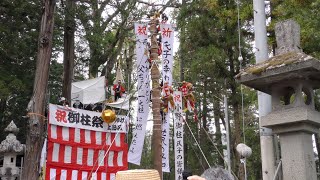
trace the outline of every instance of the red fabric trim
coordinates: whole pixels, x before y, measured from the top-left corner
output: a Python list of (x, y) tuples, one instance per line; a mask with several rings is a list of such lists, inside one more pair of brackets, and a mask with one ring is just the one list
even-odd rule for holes
[(69, 128), (69, 141), (70, 141), (74, 142), (75, 138), (75, 128)]
[(66, 162), (64, 160), (65, 149), (65, 145), (61, 145), (60, 143), (59, 148), (59, 152), (58, 161), (60, 162), (64, 162), (62, 163)]
[(90, 131), (91, 143), (92, 144), (97, 144), (96, 141), (96, 132), (94, 131)]
[(85, 144), (85, 130), (84, 129), (80, 129), (80, 144)]
[[(63, 141), (62, 136), (62, 127), (60, 126), (56, 126), (57, 136), (57, 140), (62, 141)], [(54, 133), (54, 132), (53, 131), (53, 133)]]
[(73, 146), (73, 148), (71, 145), (72, 150), (71, 151), (71, 164), (76, 164), (77, 162), (77, 147)]
[(113, 161), (113, 165), (115, 166), (119, 166), (118, 163), (118, 159), (117, 161), (118, 157), (118, 152), (114, 152)]
[[(48, 157), (47, 164), (53, 163), (58, 164), (63, 167), (64, 167), (66, 164), (68, 168), (70, 164), (71, 166), (76, 165), (77, 159), (78, 157), (79, 159), (77, 152), (77, 147), (75, 146), (71, 146), (72, 150), (71, 159), (72, 163), (65, 163), (64, 160), (65, 145), (63, 144), (59, 144), (59, 158), (58, 162), (52, 162), (53, 146), (54, 143), (52, 142), (48, 142)], [(81, 166), (91, 168), (92, 168), (91, 164), (90, 166), (87, 165), (88, 155), (88, 148), (82, 148), (82, 164), (78, 166)], [(122, 162), (123, 160), (123, 167), (127, 167), (127, 149), (122, 149), (123, 153)], [(93, 151), (93, 165), (95, 165), (94, 163), (96, 162), (99, 157), (98, 156), (99, 150), (102, 150), (100, 149), (92, 149)], [(118, 151), (114, 151), (110, 149), (110, 151), (114, 152), (113, 161), (113, 166), (118, 166), (117, 159), (118, 155), (119, 149), (117, 149)], [(103, 165), (108, 165), (108, 160), (109, 154), (107, 154), (107, 156), (105, 158), (105, 164)], [(105, 152), (109, 149), (105, 148), (104, 148)]]
[[(50, 169), (54, 169), (56, 172), (56, 177), (54, 178), (55, 180), (59, 179), (60, 180), (61, 174), (62, 171), (66, 171), (67, 179), (68, 180), (73, 180), (72, 177), (72, 171), (75, 170), (75, 169), (69, 168), (64, 168), (52, 166), (50, 166), (46, 168), (48, 173), (46, 173), (46, 180), (50, 180)], [(77, 179), (80, 180), (84, 178), (86, 178), (88, 179), (90, 175), (90, 172), (91, 172), (92, 174), (93, 176), (94, 171), (85, 171), (80, 170), (76, 169), (76, 172), (77, 170)], [(115, 172), (110, 172), (108, 168), (108, 173), (102, 171), (98, 171), (96, 174), (96, 176), (97, 180), (105, 180), (103, 179), (102, 178), (102, 173), (105, 173), (106, 177), (107, 180), (110, 180), (111, 174), (115, 174)], [(84, 172), (87, 172), (87, 176), (86, 177), (82, 177), (82, 173)]]
[[(103, 166), (98, 168), (97, 175), (97, 179), (102, 180), (101, 178), (102, 172), (107, 172), (107, 179), (110, 179), (110, 174), (119, 171), (128, 169), (127, 155), (128, 151), (128, 145), (125, 141), (126, 134), (122, 133), (118, 134), (120, 141), (120, 146), (116, 146), (116, 142), (115, 138), (116, 133), (109, 133), (108, 135), (111, 140), (110, 142), (115, 141), (110, 148), (110, 145), (106, 145), (106, 140), (107, 132), (98, 132), (101, 133), (101, 145), (97, 145), (97, 136), (95, 131), (89, 131), (89, 135), (85, 136), (85, 130), (80, 128), (80, 142), (75, 142), (75, 128), (69, 128), (68, 131), (69, 141), (63, 139), (62, 127), (53, 125), (56, 127), (56, 131), (54, 133), (51, 129), (52, 124), (48, 124), (48, 143), (47, 145), (48, 149), (47, 153), (46, 174), (46, 179), (49, 180), (50, 176), (50, 169), (55, 169), (57, 175), (56, 179), (60, 179), (62, 169), (67, 169), (67, 180), (71, 180), (72, 176), (72, 170), (77, 170), (78, 174), (77, 179), (83, 179), (82, 174), (83, 170), (84, 171), (88, 172), (88, 177), (93, 168), (95, 172), (99, 162), (95, 164), (98, 159), (99, 161), (99, 151), (104, 149), (105, 153), (108, 150), (114, 152), (113, 161), (113, 167), (108, 167), (108, 153), (104, 160), (105, 162)], [(59, 144), (58, 162), (52, 162), (53, 151), (53, 147), (54, 143)], [(71, 163), (66, 163), (64, 158), (66, 146), (71, 146)], [(88, 149), (93, 150), (93, 166), (87, 166), (88, 156)], [(78, 155), (77, 150), (78, 147), (83, 148), (82, 159), (82, 164), (77, 164)], [(122, 159), (123, 163), (123, 166), (118, 166), (117, 160), (119, 151), (123, 151), (123, 155)], [(89, 138), (90, 135), (90, 143), (85, 143), (85, 138)], [(58, 139), (53, 139), (51, 135), (55, 135)]]
[(55, 180), (60, 180), (61, 178), (61, 169), (56, 169), (56, 173)]
[(82, 171), (78, 171), (77, 178), (78, 180), (82, 180)]
[(67, 180), (72, 180), (72, 170), (67, 170)]
[[(66, 145), (74, 147), (88, 148), (91, 149), (108, 150), (110, 146), (108, 145), (96, 145), (86, 144), (74, 143), (70, 143), (63, 141), (62, 142), (54, 139), (48, 139), (48, 144), (49, 142), (53, 143), (57, 143), (61, 145), (60, 146), (62, 145)], [(121, 145), (123, 146), (118, 147), (114, 145), (116, 143), (114, 142), (115, 143), (111, 146), (110, 150), (113, 151), (121, 151), (126, 150), (128, 149), (128, 145), (126, 144)]]
[(88, 153), (88, 149), (83, 149), (82, 162), (82, 166), (86, 165), (87, 166)]
[[(64, 164), (62, 167), (59, 163), (53, 162), (49, 162), (47, 163), (48, 169), (49, 169), (48, 174), (50, 174), (50, 170), (49, 168), (59, 169), (63, 169), (78, 170), (78, 174), (83, 172), (80, 171), (87, 171), (89, 176), (89, 174), (93, 168), (91, 167), (83, 166), (75, 164), (71, 165), (72, 164)], [(129, 168), (124, 166), (118, 167), (112, 167), (100, 166), (97, 172), (102, 172), (115, 173), (119, 171), (127, 170)], [(97, 169), (98, 168), (94, 168), (94, 173)]]

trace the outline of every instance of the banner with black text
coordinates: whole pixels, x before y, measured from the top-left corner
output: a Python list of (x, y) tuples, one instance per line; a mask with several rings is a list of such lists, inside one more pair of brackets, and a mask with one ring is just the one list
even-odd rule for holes
[(138, 90), (137, 107), (137, 118), (135, 126), (133, 130), (133, 135), (129, 150), (128, 157), (128, 162), (135, 164), (140, 165), (141, 157), (143, 148), (146, 129), (147, 121), (149, 113), (150, 91), (150, 81), (149, 64), (148, 59), (147, 24), (141, 23), (135, 23), (136, 47), (137, 72), (137, 82), (138, 80), (137, 86)]
[(68, 127), (83, 129), (96, 131), (120, 133), (126, 133), (127, 130), (128, 116), (118, 115), (116, 119), (113, 123), (109, 124), (105, 123), (102, 119), (101, 116), (101, 112), (90, 111), (63, 106), (56, 105), (52, 104), (49, 104), (49, 112), (50, 124), (61, 126)]

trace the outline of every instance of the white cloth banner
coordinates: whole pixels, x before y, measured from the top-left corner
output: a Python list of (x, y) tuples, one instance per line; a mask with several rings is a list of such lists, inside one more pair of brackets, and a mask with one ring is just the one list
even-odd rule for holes
[(168, 82), (171, 87), (172, 83), (172, 74), (173, 68), (172, 70), (173, 64), (173, 50), (174, 34), (174, 30), (171, 24), (161, 24), (160, 26), (162, 38), (162, 72), (163, 82)]
[(73, 104), (75, 100), (79, 100), (84, 104), (92, 104), (105, 101), (105, 77), (103, 76), (101, 77), (100, 77), (83, 81), (76, 82), (72, 83), (71, 93), (71, 97), (72, 103)]
[[(173, 58), (173, 49), (174, 35), (174, 31), (171, 24), (165, 24), (161, 23), (160, 26), (162, 38), (162, 75), (163, 83), (168, 82), (169, 86), (172, 86), (172, 80)], [(169, 158), (169, 154), (170, 124), (170, 113), (164, 113), (164, 117), (162, 127), (162, 171), (165, 172), (170, 172)], [(168, 107), (170, 107), (169, 104)]]
[(135, 164), (140, 165), (141, 157), (143, 148), (146, 129), (147, 121), (149, 113), (150, 91), (150, 83), (149, 64), (148, 60), (147, 28), (147, 24), (141, 23), (135, 23), (136, 47), (137, 71), (137, 77), (138, 81), (137, 86), (138, 90), (137, 119), (135, 127), (133, 131), (133, 136), (131, 144), (129, 149), (128, 156), (128, 162)]
[(118, 115), (114, 123), (108, 124), (103, 121), (101, 117), (101, 113), (99, 112), (90, 111), (79, 109), (62, 106), (51, 104), (49, 104), (49, 112), (50, 124), (61, 126), (90, 130), (106, 132), (122, 133), (126, 133), (127, 131), (127, 126), (128, 116)]
[(170, 168), (169, 163), (170, 162), (169, 155), (169, 148), (170, 130), (170, 114), (169, 112), (167, 113), (163, 113), (164, 115), (162, 126), (162, 171), (165, 172), (170, 172)]
[(184, 147), (183, 134), (184, 136), (183, 130), (183, 126), (182, 107), (182, 92), (180, 91), (175, 91), (174, 94), (174, 100), (175, 104), (174, 115), (175, 115), (174, 122), (174, 142), (175, 156), (174, 154), (175, 160), (175, 180), (182, 180), (182, 174), (184, 167)]

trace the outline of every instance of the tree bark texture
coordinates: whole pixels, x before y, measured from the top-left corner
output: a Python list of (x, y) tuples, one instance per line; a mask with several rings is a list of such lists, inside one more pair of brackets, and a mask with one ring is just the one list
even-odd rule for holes
[[(160, 73), (158, 68), (155, 63), (153, 63), (151, 68), (152, 90), (152, 101), (153, 123), (153, 132), (152, 141), (153, 159), (154, 169), (156, 169), (159, 173), (160, 177), (162, 177), (162, 124), (160, 110), (160, 84), (159, 86)], [(151, 19), (150, 23), (151, 43), (151, 57), (152, 61), (157, 61), (158, 59), (158, 55), (157, 34), (156, 26), (159, 22), (158, 19), (154, 18), (155, 19)]]
[(73, 74), (74, 66), (74, 43), (75, 23), (75, 1), (73, 0), (67, 0), (66, 2), (65, 13), (64, 34), (64, 58), (63, 63), (64, 67), (63, 72), (63, 81), (62, 96), (66, 98), (66, 99), (69, 103), (71, 106), (71, 86), (73, 78), (74, 72)]
[[(214, 118), (216, 131), (215, 134), (215, 141), (217, 145), (217, 147), (220, 153), (223, 154), (223, 150), (221, 136), (222, 136), (221, 132), (220, 121), (220, 100), (216, 98), (214, 101)], [(218, 165), (223, 167), (224, 165), (224, 160), (220, 155), (218, 152), (218, 158), (217, 163)]]
[(41, 154), (43, 144), (45, 135), (45, 111), (46, 103), (45, 105), (49, 73), (49, 69), (52, 49), (52, 38), (53, 34), (54, 20), (55, 0), (43, 0), (43, 4), (41, 25), (40, 29), (37, 59), (35, 78), (34, 84), (33, 95), (28, 105), (28, 115), (29, 117), (28, 122), (28, 126), (26, 144), (26, 149), (23, 172), (22, 177), (26, 180), (34, 180), (38, 179), (39, 173), (39, 165)]
[[(204, 151), (208, 151), (213, 147), (209, 148), (210, 146), (208, 143), (208, 138), (205, 133), (204, 130), (208, 132), (207, 122), (208, 116), (207, 117), (208, 111), (207, 96), (208, 84), (206, 78), (204, 78), (203, 85), (203, 89), (202, 108), (202, 121), (200, 125), (200, 131), (198, 131), (200, 134), (200, 139), (198, 139), (198, 142), (200, 142), (200, 145)], [(202, 155), (200, 159), (201, 166), (207, 169), (209, 168), (209, 164), (207, 164), (207, 162), (205, 158), (209, 158), (209, 156), (203, 157)], [(201, 128), (202, 126), (204, 129), (203, 131)], [(210, 163), (210, 158), (209, 161)]]

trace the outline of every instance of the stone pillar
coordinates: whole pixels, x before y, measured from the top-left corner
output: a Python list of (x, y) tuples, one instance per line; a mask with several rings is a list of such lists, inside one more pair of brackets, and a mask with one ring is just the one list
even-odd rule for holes
[(278, 134), (280, 139), (283, 177), (284, 180), (290, 180), (294, 179), (301, 180), (316, 180), (315, 156), (313, 151), (312, 134), (318, 131), (320, 120), (320, 113), (314, 110), (314, 96), (311, 82), (306, 80), (296, 79), (296, 80), (274, 84), (271, 91), (272, 99), (272, 112), (262, 118), (262, 126), (271, 127), (274, 133)]
[(303, 52), (302, 51), (300, 47), (300, 28), (299, 24), (292, 20), (288, 20), (286, 21), (277, 23), (275, 27), (275, 32), (277, 44), (276, 55), (282, 54), (293, 51), (299, 52)]
[(284, 133), (280, 135), (281, 155), (282, 160), (284, 163), (282, 165), (283, 176), (285, 180), (295, 180), (293, 179), (302, 180), (317, 180), (313, 149), (312, 140), (312, 135), (313, 134), (301, 131), (299, 132)]

